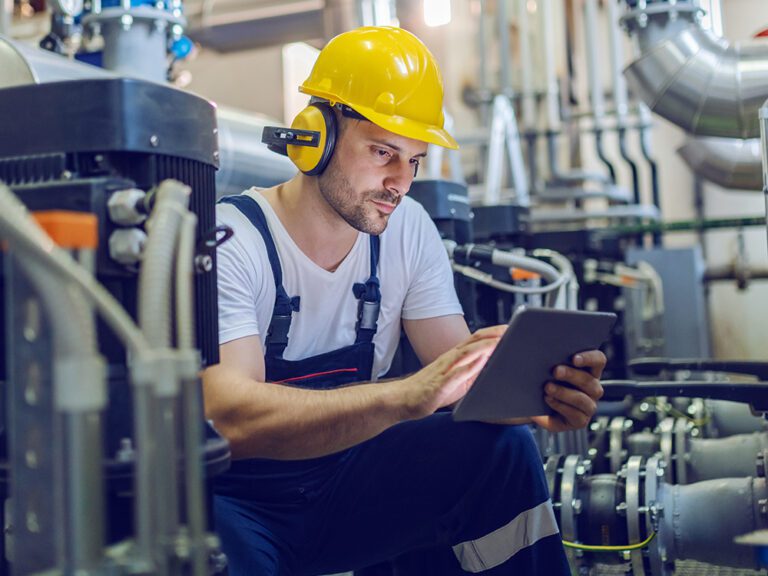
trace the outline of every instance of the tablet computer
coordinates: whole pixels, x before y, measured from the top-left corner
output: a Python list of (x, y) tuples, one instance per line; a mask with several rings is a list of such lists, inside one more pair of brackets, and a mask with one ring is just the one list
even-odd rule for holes
[(560, 364), (571, 365), (573, 354), (597, 348), (608, 339), (617, 316), (612, 313), (521, 307), (514, 313), (504, 334), (471, 388), (453, 409), (453, 418), (458, 421), (481, 420), (495, 420), (552, 414), (553, 410), (544, 401), (544, 386), (546, 382), (554, 380), (553, 369)]

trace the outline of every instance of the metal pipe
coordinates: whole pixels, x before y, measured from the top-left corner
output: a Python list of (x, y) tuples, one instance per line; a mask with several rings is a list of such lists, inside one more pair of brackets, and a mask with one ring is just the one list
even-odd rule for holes
[(500, 64), (499, 89), (499, 93), (512, 99), (514, 92), (512, 87), (511, 74), (511, 47), (509, 35), (509, 21), (507, 7), (507, 0), (497, 0), (496, 4), (497, 10), (496, 18), (498, 27), (499, 60)]
[(487, 11), (486, 0), (479, 0), (478, 33), (479, 64), (478, 68), (479, 92), (478, 90), (480, 121), (482, 126), (488, 126), (488, 121), (491, 95), (487, 61), (488, 47), (488, 43), (485, 20)]
[(614, 103), (616, 111), (616, 116), (620, 155), (629, 167), (631, 171), (634, 203), (638, 205), (641, 201), (639, 183), (639, 174), (637, 162), (631, 158), (628, 152), (626, 139), (627, 129), (627, 120), (629, 112), (627, 85), (622, 73), (622, 68), (624, 64), (624, 53), (621, 34), (619, 27), (618, 2), (610, 1), (606, 3), (607, 9), (608, 26), (611, 51), (610, 49)]
[(764, 81), (768, 73), (768, 48), (760, 44), (732, 44), (700, 26), (696, 20), (699, 9), (688, 2), (655, 2), (634, 10), (624, 17), (623, 21), (632, 34), (636, 36), (642, 55), (625, 70), (630, 88), (655, 112), (692, 134), (746, 139), (758, 137), (757, 111), (768, 96), (768, 84)]
[(733, 541), (734, 536), (749, 533), (766, 527), (766, 517), (760, 510), (760, 504), (768, 495), (765, 478), (754, 478), (749, 477), (712, 480), (689, 485), (676, 485), (662, 484), (659, 488), (656, 508), (663, 511), (660, 515), (659, 544), (670, 559), (691, 559), (712, 564), (757, 569), (756, 557), (746, 553), (743, 547)]
[(587, 65), (590, 89), (590, 96), (594, 126), (596, 151), (599, 158), (608, 170), (611, 182), (616, 183), (616, 175), (614, 166), (606, 156), (603, 144), (604, 121), (605, 115), (605, 106), (602, 82), (600, 71), (598, 51), (597, 0), (585, 0), (584, 6), (585, 38), (588, 60)]
[(759, 111), (760, 126), (762, 153), (763, 181), (763, 190), (766, 208), (766, 230), (768, 235), (768, 101), (766, 101)]
[(724, 438), (691, 438), (688, 443), (686, 453), (675, 455), (686, 460), (686, 484), (707, 480), (728, 477), (740, 477), (749, 476), (754, 474), (757, 455), (768, 448), (768, 433), (762, 432), (757, 432), (750, 434), (740, 434)]
[(0, 35), (11, 35), (11, 30), (13, 18), (13, 14), (14, 0), (0, 0)]
[(562, 130), (559, 106), (559, 86), (556, 72), (554, 48), (555, 42), (553, 9), (554, 1), (550, 0), (538, 4), (541, 10), (542, 32), (544, 60), (546, 95), (547, 128), (550, 133), (558, 133)]
[(529, 206), (530, 200), (528, 182), (523, 159), (521, 145), (514, 108), (508, 97), (503, 95), (497, 95), (493, 102), (493, 111), (486, 172), (486, 183), (483, 204), (490, 206), (500, 203), (501, 187), (503, 172), (503, 162), (505, 149), (515, 192), (515, 202), (522, 206)]
[[(658, 173), (658, 164), (652, 156), (651, 149), (651, 114), (649, 109), (644, 104), (640, 103), (638, 108), (638, 112), (640, 117), (640, 128), (639, 130), (641, 149), (642, 154), (649, 168), (651, 180), (652, 202), (659, 214), (660, 219), (662, 217)], [(661, 235), (658, 231), (653, 234), (653, 241), (655, 246), (660, 246), (662, 242)]]
[(762, 187), (761, 156), (759, 139), (752, 139), (746, 140), (730, 138), (699, 137), (701, 138), (690, 138), (677, 151), (692, 171), (698, 176), (708, 181), (727, 189), (734, 189), (760, 191)]
[[(517, 4), (518, 8), (519, 46), (521, 75), (522, 91), (522, 113), (521, 124), (526, 132), (534, 131), (536, 124), (536, 109), (534, 89), (532, 56), (530, 48), (530, 19), (526, 0), (518, 0)], [(531, 173), (531, 179), (535, 178), (535, 173)]]

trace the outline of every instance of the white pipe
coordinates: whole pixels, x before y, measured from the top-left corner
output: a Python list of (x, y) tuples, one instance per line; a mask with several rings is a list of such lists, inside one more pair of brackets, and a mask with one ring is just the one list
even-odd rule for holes
[(602, 81), (599, 62), (598, 47), (597, 4), (597, 0), (585, 0), (584, 7), (585, 33), (585, 40), (586, 44), (588, 61), (587, 65), (590, 89), (590, 96), (595, 127), (598, 131), (604, 128), (605, 106)]
[(554, 44), (555, 44), (554, 26), (551, 24), (554, 22), (553, 5), (556, 0), (546, 0), (538, 4), (541, 10), (542, 34), (544, 49), (544, 63), (546, 83), (547, 123), (548, 130), (554, 132), (559, 132), (561, 129), (561, 122), (559, 110), (559, 88), (555, 64)]
[(536, 125), (536, 109), (535, 102), (534, 85), (532, 73), (533, 66), (530, 47), (530, 19), (527, 7), (527, 0), (517, 0), (518, 11), (519, 43), (522, 87), (522, 124), (526, 130), (533, 130)]
[(625, 58), (624, 54), (623, 37), (620, 30), (618, 7), (618, 3), (614, 0), (607, 1), (607, 14), (609, 29), (611, 65), (613, 84), (614, 102), (616, 110), (618, 128), (623, 128), (626, 124), (629, 112), (628, 101), (628, 92), (625, 78), (622, 73)]

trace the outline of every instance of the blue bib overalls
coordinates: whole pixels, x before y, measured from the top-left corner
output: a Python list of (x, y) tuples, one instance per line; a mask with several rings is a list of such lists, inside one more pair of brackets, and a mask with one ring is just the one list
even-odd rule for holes
[[(355, 447), (324, 457), (293, 461), (253, 459), (234, 461), (231, 470), (216, 480), (214, 506), (216, 528), (229, 561), (229, 576), (270, 575), (313, 576), (359, 568), (394, 557), (409, 549), (442, 545), (451, 556), (451, 572), (441, 569), (439, 576), (480, 572), (489, 575), (569, 575), (569, 571), (555, 523), (539, 453), (527, 427), (453, 422), (449, 413), (439, 413), (424, 419), (402, 423)], [(283, 359), (292, 313), (300, 310), (299, 296), (289, 297), (282, 284), (282, 269), (266, 220), (257, 202), (246, 195), (224, 198), (243, 212), (264, 238), (277, 291), (273, 313), (265, 343), (266, 381), (313, 388), (328, 388), (371, 380), (374, 351), (373, 342), (381, 297), (377, 275), (379, 237), (370, 238), (371, 270), (368, 280), (351, 288), (359, 303), (355, 342), (344, 348), (293, 362)]]

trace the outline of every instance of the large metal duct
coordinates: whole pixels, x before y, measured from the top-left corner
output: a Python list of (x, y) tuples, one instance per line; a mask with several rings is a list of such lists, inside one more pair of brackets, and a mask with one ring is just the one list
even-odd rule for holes
[(688, 1), (654, 2), (628, 12), (622, 20), (630, 32), (637, 37), (642, 56), (626, 68), (625, 73), (629, 86), (653, 111), (691, 133), (697, 135), (747, 139), (759, 137), (758, 110), (768, 96), (768, 45), (753, 43), (747, 44), (731, 43), (702, 28), (698, 23), (701, 10)]
[(713, 138), (691, 138), (677, 151), (691, 170), (699, 176), (724, 188), (729, 189), (760, 191), (762, 186), (760, 139)]
[[(219, 107), (217, 113), (219, 140), (220, 167), (216, 176), (217, 196), (237, 193), (252, 186), (267, 187), (289, 179), (296, 173), (296, 169), (287, 158), (271, 152), (261, 141), (261, 132), (268, 119), (262, 116)], [(0, 89), (32, 83), (42, 83), (93, 78), (116, 77), (113, 73), (13, 41), (0, 35)]]
[(327, 40), (345, 31), (364, 25), (385, 25), (394, 23), (396, 16), (396, 0), (220, 0), (213, 2), (206, 0), (186, 0), (185, 9), (190, 25), (187, 32), (195, 41), (221, 52), (227, 52), (273, 46), (291, 42)]

